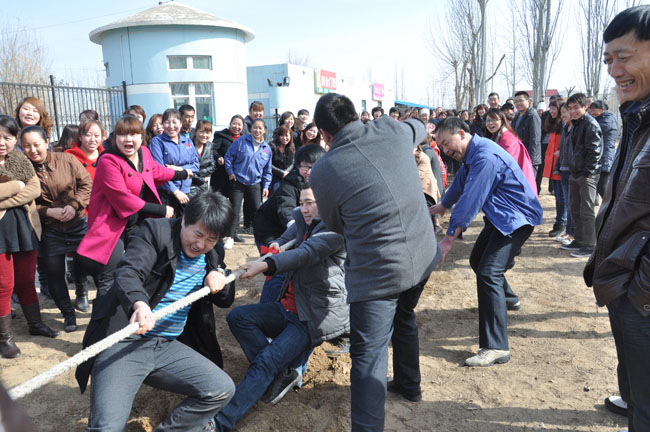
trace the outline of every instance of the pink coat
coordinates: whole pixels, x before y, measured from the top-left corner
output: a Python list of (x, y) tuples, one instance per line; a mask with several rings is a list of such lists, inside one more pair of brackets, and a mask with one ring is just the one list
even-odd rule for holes
[(536, 195), (537, 195), (537, 188), (535, 174), (530, 157), (527, 150), (519, 138), (514, 134), (508, 130), (505, 130), (502, 134), (498, 142), (498, 145), (508, 152), (515, 160), (521, 169)]
[[(128, 218), (142, 209), (146, 202), (161, 203), (156, 187), (165, 183), (172, 179), (175, 173), (173, 169), (163, 167), (154, 161), (148, 149), (142, 145), (141, 150), (142, 172), (133, 169), (131, 165), (122, 157), (109, 153), (102, 154), (98, 161), (90, 199), (88, 220), (89, 230), (82, 240), (77, 250), (79, 254), (103, 264), (107, 263), (118, 241), (126, 226)], [(139, 196), (143, 183), (149, 188), (148, 200), (143, 200)]]

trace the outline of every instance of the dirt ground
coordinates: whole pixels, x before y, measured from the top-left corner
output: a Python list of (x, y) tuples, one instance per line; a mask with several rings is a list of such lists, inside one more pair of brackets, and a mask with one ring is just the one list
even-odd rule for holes
[[(468, 262), (469, 254), (483, 222), (480, 216), (465, 234), (465, 239), (456, 242), (446, 261), (431, 276), (417, 307), (420, 342), (423, 400), (414, 404), (389, 393), (386, 402), (386, 431), (591, 431), (596, 432), (617, 431), (625, 427), (626, 420), (605, 410), (602, 399), (617, 392), (615, 351), (605, 308), (597, 308), (591, 290), (583, 284), (581, 273), (586, 260), (573, 258), (548, 236), (554, 217), (554, 200), (544, 187), (541, 199), (545, 213), (543, 226), (537, 227), (507, 277), (522, 301), (522, 310), (509, 313), (509, 339), (512, 359), (508, 364), (474, 369), (461, 366), (464, 360), (478, 349), (477, 306), (475, 279)], [(276, 407), (258, 403), (238, 425), (237, 430), (242, 432), (291, 431), (344, 431), (350, 429), (349, 355), (330, 361), (319, 346), (312, 357), (303, 388), (288, 394)], [(53, 339), (29, 337), (23, 316), (19, 311), (14, 326), (17, 343), (22, 350), (22, 356), (14, 360), (0, 359), (0, 374), (5, 386), (10, 388), (42, 372), (79, 351), (89, 314), (79, 314), (79, 330)], [(86, 428), (89, 409), (89, 394), (80, 395), (71, 370), (20, 401), (41, 431), (82, 431)], [(126, 431), (150, 431), (181, 400), (178, 396), (143, 386), (135, 401)], [(227, 310), (216, 310), (218, 333), (224, 354), (226, 372), (237, 382), (241, 380), (248, 364), (239, 346), (224, 323)], [(262, 286), (262, 276), (248, 282), (238, 282), (235, 306), (257, 301)], [(246, 243), (228, 251), (227, 262), (231, 267), (257, 256), (251, 236), (245, 236)], [(44, 318), (49, 325), (62, 330), (62, 320), (52, 301), (41, 298)]]

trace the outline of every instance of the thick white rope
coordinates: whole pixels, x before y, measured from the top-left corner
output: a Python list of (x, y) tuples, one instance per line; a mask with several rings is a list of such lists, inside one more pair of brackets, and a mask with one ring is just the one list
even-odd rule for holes
[[(21, 398), (46, 384), (56, 377), (92, 358), (120, 341), (135, 333), (140, 325), (136, 322), (128, 325), (122, 329), (91, 345), (75, 355), (25, 382), (9, 390), (10, 397), (14, 400)], [(177, 311), (210, 294), (210, 288), (206, 286), (153, 313), (153, 317), (157, 321), (165, 316)], [(231, 282), (245, 272), (237, 269), (226, 278), (226, 284)], [(295, 240), (291, 240), (281, 247), (281, 251), (288, 249), (294, 244)], [(260, 262), (273, 254), (269, 253), (255, 260), (255, 262)]]

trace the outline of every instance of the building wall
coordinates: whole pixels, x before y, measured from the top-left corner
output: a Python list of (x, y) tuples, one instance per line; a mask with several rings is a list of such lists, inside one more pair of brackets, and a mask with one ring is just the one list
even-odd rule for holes
[[(322, 94), (316, 93), (314, 68), (284, 63), (272, 65), (254, 66), (247, 68), (248, 95), (248, 103), (257, 100), (265, 104), (265, 115), (272, 115), (277, 108), (279, 114), (285, 111), (292, 111), (295, 115), (299, 109), (306, 108), (312, 117), (315, 105)], [(353, 102), (359, 115), (362, 110), (363, 101), (365, 101), (367, 112), (379, 104), (372, 99), (372, 83), (366, 80), (336, 73), (337, 83), (335, 92), (348, 96)], [(384, 82), (385, 94), (381, 104), (387, 114), (390, 107), (394, 106), (394, 89)], [(287, 87), (278, 87), (277, 83), (283, 82), (284, 77), (289, 77), (291, 84)], [(267, 78), (274, 86), (270, 88)]]
[[(142, 105), (148, 116), (154, 113), (161, 113), (172, 105), (169, 83), (212, 83), (213, 123), (218, 128), (225, 127), (234, 113), (247, 113), (247, 91), (244, 42), (242, 32), (236, 29), (187, 26), (144, 26), (110, 30), (103, 35), (102, 44), (104, 62), (108, 64), (106, 83), (107, 87), (119, 86), (124, 80), (127, 85), (128, 103)], [(212, 56), (212, 70), (169, 70), (168, 59), (170, 55), (193, 56), (191, 55)]]

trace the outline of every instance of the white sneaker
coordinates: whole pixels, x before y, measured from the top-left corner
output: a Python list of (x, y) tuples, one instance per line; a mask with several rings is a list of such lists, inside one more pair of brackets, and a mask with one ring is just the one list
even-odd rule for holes
[(493, 349), (481, 348), (477, 354), (465, 360), (465, 365), (472, 367), (483, 367), (490, 366), (496, 363), (507, 363), (510, 359), (510, 355), (508, 350), (501, 350)]
[(226, 237), (224, 244), (224, 248), (227, 249), (232, 249), (233, 245), (234, 245), (234, 241), (232, 237)]
[(561, 244), (567, 246), (571, 244), (573, 242), (574, 238), (570, 236), (566, 236), (561, 242)]
[(569, 234), (563, 233), (555, 237), (555, 241), (560, 242), (560, 243), (569, 236), (567, 235)]

